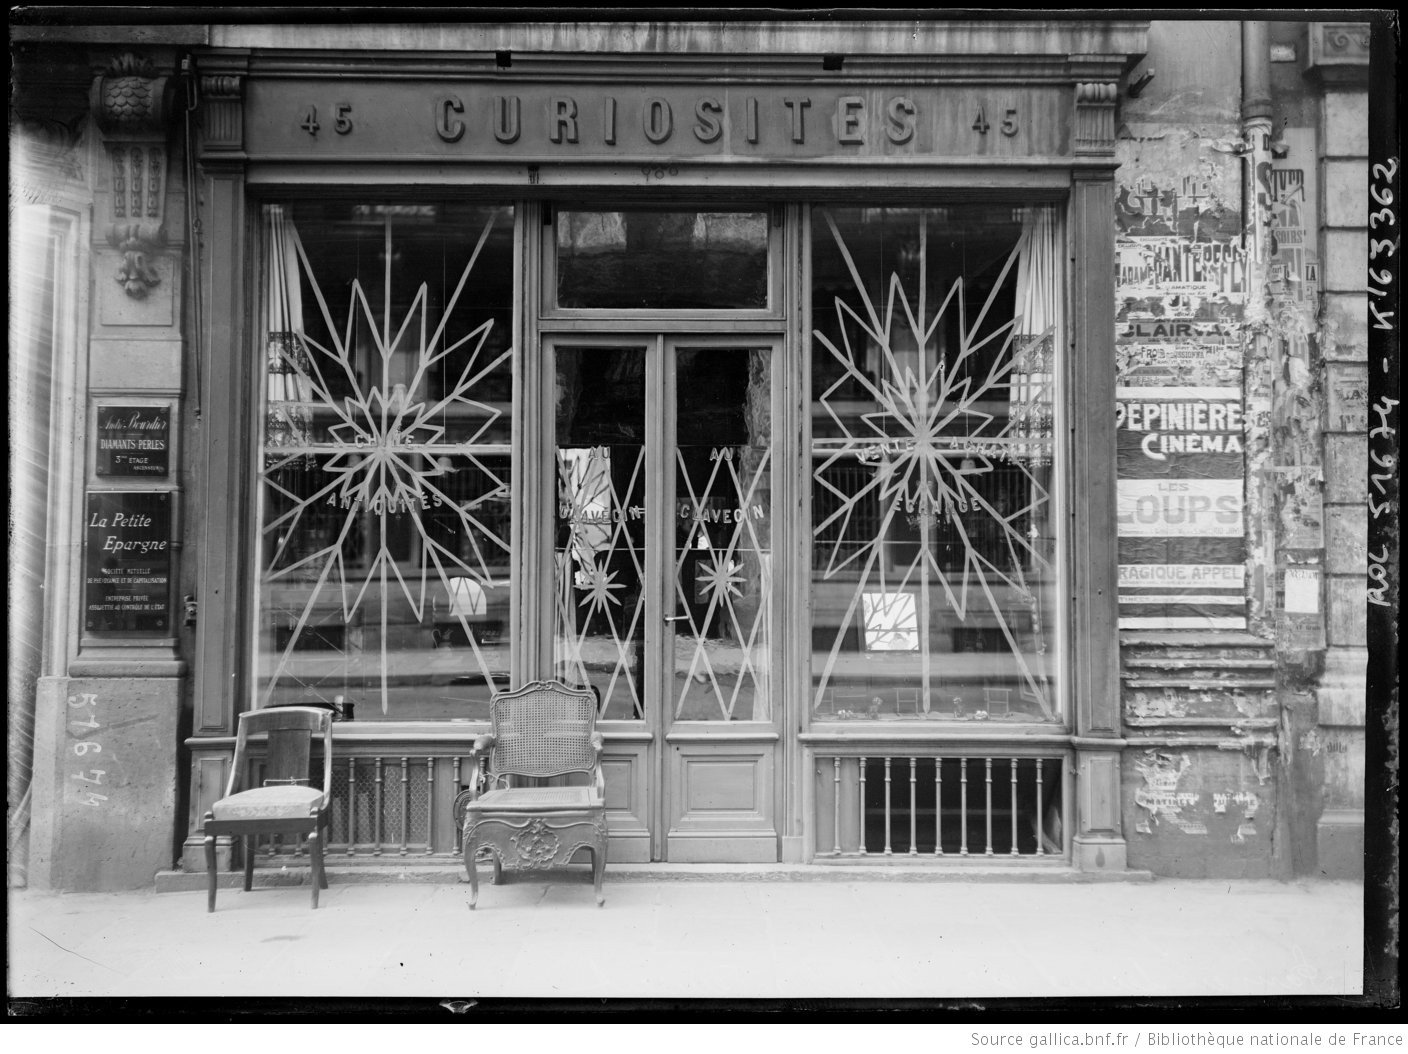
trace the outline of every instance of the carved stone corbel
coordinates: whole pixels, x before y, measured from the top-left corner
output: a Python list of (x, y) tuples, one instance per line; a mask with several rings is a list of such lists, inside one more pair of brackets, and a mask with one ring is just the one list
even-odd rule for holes
[(1370, 51), (1370, 23), (1312, 22), (1307, 25), (1308, 43), (1305, 72), (1325, 84), (1343, 89), (1366, 87), (1368, 82)]
[(235, 73), (204, 73), (200, 76), (198, 100), (203, 134), (202, 147), (206, 155), (238, 154), (243, 149), (243, 77)]
[(1099, 155), (1113, 156), (1115, 148), (1115, 113), (1118, 94), (1117, 84), (1110, 82), (1078, 82), (1075, 87), (1075, 123), (1073, 143), (1074, 154), (1082, 156)]
[(171, 92), (170, 77), (157, 75), (150, 61), (127, 53), (111, 62), (108, 68), (93, 79), (89, 106), (102, 136), (111, 168), (111, 208), (107, 242), (123, 254), (123, 263), (115, 277), (130, 298), (143, 299), (160, 280), (152, 260), (165, 244), (164, 224), (169, 153), (165, 139)]

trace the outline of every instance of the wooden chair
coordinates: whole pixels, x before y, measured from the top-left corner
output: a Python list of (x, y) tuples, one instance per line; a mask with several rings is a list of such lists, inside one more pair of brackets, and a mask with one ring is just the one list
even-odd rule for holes
[[(312, 866), (312, 908), (317, 909), (320, 889), (327, 887), (323, 863), (323, 845), (328, 824), (332, 771), (332, 712), (326, 709), (286, 705), (240, 714), (235, 753), (225, 794), (205, 815), (203, 829), (208, 881), (208, 911), (214, 912), (217, 892), (216, 837), (222, 835), (243, 837), (245, 892), (252, 889), (255, 835), (276, 833), (306, 835)], [(242, 790), (249, 770), (247, 753), (250, 736), (268, 734), (262, 786)], [(323, 738), (323, 777), (321, 789), (309, 786), (311, 742), (315, 732)]]
[[(493, 857), (495, 885), (502, 881), (502, 870), (540, 870), (566, 865), (583, 847), (591, 852), (595, 893), (598, 905), (605, 903), (602, 888), (608, 840), (601, 761), (603, 738), (596, 730), (597, 702), (591, 689), (574, 689), (555, 681), (534, 681), (513, 692), (497, 693), (491, 703), (491, 733), (476, 739), (471, 756), (472, 785), (457, 796), (454, 815), (462, 827), (464, 860), (471, 886), (470, 908), (476, 906), (478, 891), (476, 856), (484, 849)], [(574, 776), (585, 777), (585, 784), (547, 785), (549, 779)]]

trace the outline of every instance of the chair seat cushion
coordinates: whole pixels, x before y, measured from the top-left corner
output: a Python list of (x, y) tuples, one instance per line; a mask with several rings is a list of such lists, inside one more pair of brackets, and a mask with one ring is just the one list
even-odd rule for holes
[(602, 808), (604, 803), (592, 787), (572, 787), (537, 787), (498, 789), (490, 791), (466, 806), (467, 812), (546, 812), (597, 809)]
[(311, 816), (313, 807), (323, 796), (320, 790), (312, 787), (295, 785), (284, 785), (256, 788), (229, 796), (214, 803), (211, 810), (215, 820), (297, 819)]

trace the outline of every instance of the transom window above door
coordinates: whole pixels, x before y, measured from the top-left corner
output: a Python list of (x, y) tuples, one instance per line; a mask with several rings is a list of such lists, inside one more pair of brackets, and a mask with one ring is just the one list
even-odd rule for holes
[(545, 292), (548, 311), (673, 311), (697, 313), (730, 312), (769, 313), (776, 309), (778, 269), (774, 261), (780, 227), (773, 223), (774, 212), (765, 208), (691, 209), (562, 207), (552, 214), (554, 233), (549, 255), (550, 274)]

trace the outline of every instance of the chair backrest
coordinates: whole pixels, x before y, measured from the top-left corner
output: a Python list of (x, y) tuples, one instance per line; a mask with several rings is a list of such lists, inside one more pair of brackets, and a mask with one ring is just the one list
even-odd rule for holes
[(588, 689), (575, 689), (556, 681), (534, 681), (512, 692), (496, 694), (491, 704), (491, 721), (495, 742), (489, 757), (489, 774), (496, 779), (512, 775), (545, 778), (579, 772), (591, 774), (597, 760), (591, 741), (597, 715), (595, 695)]
[(308, 780), (310, 772), (311, 742), (314, 734), (323, 738), (323, 792), (328, 793), (331, 788), (332, 744), (332, 713), (324, 708), (284, 706), (246, 712), (240, 715), (235, 756), (226, 795), (232, 794), (241, 785), (247, 770), (248, 741), (251, 736), (267, 734), (263, 779), (266, 784)]

